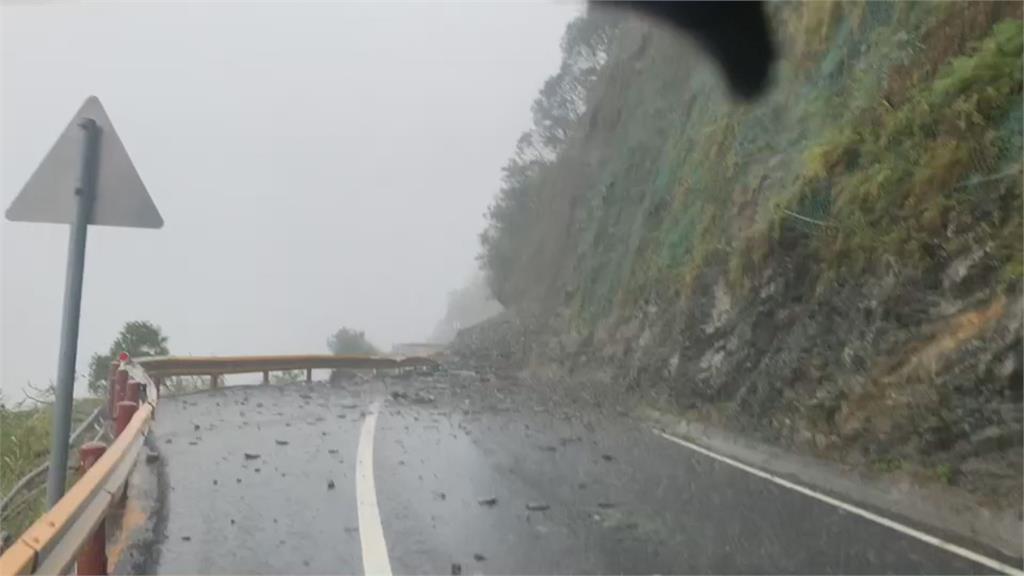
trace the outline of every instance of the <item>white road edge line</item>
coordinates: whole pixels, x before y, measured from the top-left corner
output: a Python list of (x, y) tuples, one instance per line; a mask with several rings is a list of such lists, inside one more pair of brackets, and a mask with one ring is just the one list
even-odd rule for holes
[(923, 532), (853, 505), (841, 501), (730, 458), (713, 452), (703, 447), (657, 429), (651, 429), (654, 433), (670, 441), (785, 487), (887, 527), (987, 567), (1014, 576), (1024, 576), (1024, 571)]
[(374, 477), (374, 459), (373, 455), (375, 428), (380, 402), (372, 403), (362, 424), (358, 444), (356, 466), (356, 488), (358, 523), (364, 574), (376, 576), (391, 576), (392, 572), (383, 531), (377, 500)]

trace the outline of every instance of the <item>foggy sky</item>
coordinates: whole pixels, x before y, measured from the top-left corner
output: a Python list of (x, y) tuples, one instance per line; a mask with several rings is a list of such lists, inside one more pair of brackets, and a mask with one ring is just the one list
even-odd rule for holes
[[(545, 78), (558, 69), (560, 37), (566, 23), (583, 9), (577, 4), (302, 4), (113, 4), (82, 6), (59, 2), (42, 6), (4, 5), (0, 14), (0, 176), (4, 211), (87, 95), (98, 95), (166, 222), (162, 231), (90, 226), (77, 370), (83, 375), (93, 352), (104, 352), (125, 320), (150, 320), (162, 326), (177, 354), (320, 353), (329, 334), (342, 325), (363, 329), (379, 345), (425, 338), (443, 313), (447, 294), (474, 271), (483, 212), (497, 189), (500, 169), (530, 121), (529, 105)], [(2, 222), (0, 390), (15, 402), (25, 381), (47, 385), (55, 376), (68, 227), (61, 225)]]

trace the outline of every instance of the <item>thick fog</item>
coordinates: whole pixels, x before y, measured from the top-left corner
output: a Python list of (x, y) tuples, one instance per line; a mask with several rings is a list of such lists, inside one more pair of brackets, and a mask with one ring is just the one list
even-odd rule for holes
[[(542, 82), (559, 64), (559, 40), (565, 24), (583, 8), (576, 4), (289, 5), (248, 3), (78, 6), (57, 2), (43, 5), (16, 4), (2, 6), (1, 179), (4, 210), (85, 98), (99, 96), (166, 222), (162, 230), (92, 227), (89, 232), (78, 362), (81, 377), (92, 353), (105, 351), (125, 320), (148, 320), (159, 324), (170, 339), (171, 352), (194, 355), (325, 352), (325, 338), (342, 325), (362, 329), (378, 345), (425, 338), (444, 312), (447, 292), (461, 285), (474, 270), (483, 213), (497, 188), (501, 167), (530, 121), (530, 104)], [(2, 359), (2, 391), (9, 401), (19, 400), (23, 384), (47, 385), (55, 376), (68, 226), (2, 222)]]

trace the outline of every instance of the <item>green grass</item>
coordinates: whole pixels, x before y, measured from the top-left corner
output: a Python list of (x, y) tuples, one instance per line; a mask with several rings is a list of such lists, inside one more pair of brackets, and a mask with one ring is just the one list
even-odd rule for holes
[[(745, 287), (782, 243), (785, 230), (799, 236), (818, 261), (819, 289), (880, 273), (879, 267), (894, 265), (911, 274), (934, 273), (934, 268), (976, 245), (993, 244), (992, 254), (1004, 286), (1019, 283), (1021, 273), (1019, 177), (966, 187), (961, 183), (1011, 169), (1021, 154), (1020, 133), (1022, 24), (1016, 20), (1003, 20), (967, 54), (954, 58), (940, 69), (934, 79), (913, 87), (903, 105), (896, 109), (876, 105), (856, 112), (854, 121), (837, 123), (806, 149), (793, 192), (776, 200), (774, 218), (744, 239), (730, 266), (734, 287)], [(816, 228), (790, 216), (789, 212), (827, 222), (829, 226)]]
[(895, 457), (886, 457), (873, 461), (871, 465), (872, 469), (879, 473), (888, 474), (901, 470), (904, 465), (902, 459)]
[[(46, 461), (49, 456), (52, 419), (52, 406), (25, 409), (0, 409), (0, 493), (6, 496), (14, 485), (30, 472)], [(45, 511), (45, 490), (38, 490), (31, 504), (20, 509), (4, 521), (3, 530), (17, 535)], [(103, 402), (97, 398), (75, 399), (72, 416), (72, 431), (84, 421)], [(74, 474), (68, 474), (69, 486), (75, 479)], [(77, 458), (72, 454), (72, 461)]]
[[(565, 280), (570, 321), (577, 331), (592, 331), (605, 321), (630, 317), (643, 302), (686, 303), (699, 280), (722, 274), (736, 295), (751, 297), (751, 290), (784, 259), (808, 263), (807, 296), (878, 277), (895, 265), (911, 278), (937, 275), (952, 260), (982, 246), (995, 283), (1005, 290), (1018, 289), (1022, 277), (1020, 175), (967, 184), (1021, 166), (1022, 25), (1003, 8), (971, 3), (804, 3), (772, 3), (768, 7), (783, 53), (772, 90), (750, 105), (731, 100), (716, 67), (678, 36), (637, 26), (623, 28), (596, 85), (593, 108), (560, 160), (548, 167), (536, 193), (538, 216), (505, 239), (521, 267), (508, 274), (521, 287)], [(543, 241), (558, 227), (571, 229), (570, 245), (555, 277), (530, 264), (549, 246)], [(568, 223), (548, 215), (564, 193), (578, 197)]]
[(948, 464), (942, 464), (935, 467), (934, 471), (937, 479), (943, 483), (951, 486), (954, 483), (956, 475), (956, 471), (954, 467)]

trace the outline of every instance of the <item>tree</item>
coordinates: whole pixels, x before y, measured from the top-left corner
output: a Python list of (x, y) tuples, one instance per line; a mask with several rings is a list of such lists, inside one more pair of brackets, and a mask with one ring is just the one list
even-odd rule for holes
[(524, 275), (522, 268), (531, 262), (530, 247), (534, 244), (535, 230), (533, 225), (544, 206), (543, 174), (548, 174), (573, 135), (578, 133), (601, 70), (608, 60), (608, 53), (621, 21), (621, 15), (617, 11), (589, 10), (586, 14), (576, 19), (567, 26), (561, 45), (562, 63), (558, 71), (545, 82), (531, 106), (533, 126), (520, 136), (511, 157), (502, 170), (501, 186), (485, 217), (487, 224), (480, 236), (481, 252), (478, 258), (487, 274), (487, 283), (496, 300), (506, 307), (514, 304), (516, 289), (513, 279)]
[(563, 59), (559, 71), (546, 81), (531, 108), (534, 122), (534, 143), (538, 140), (547, 149), (545, 156), (549, 158), (554, 155), (564, 146), (576, 124), (585, 112), (588, 96), (601, 68), (607, 60), (607, 53), (616, 25), (616, 16), (608, 11), (596, 10), (576, 19), (568, 25), (561, 43)]
[(147, 321), (131, 321), (124, 325), (117, 337), (111, 345), (107, 354), (94, 354), (90, 361), (88, 386), (91, 393), (98, 396), (106, 394), (106, 382), (110, 365), (121, 352), (127, 352), (131, 357), (162, 356), (170, 354), (167, 344), (168, 340), (161, 330), (159, 326)]
[(481, 273), (477, 273), (461, 288), (449, 292), (446, 313), (436, 326), (430, 340), (434, 342), (443, 343), (450, 342), (461, 329), (478, 323), (489, 318), (502, 311), (502, 306), (491, 296), (486, 277)]
[(364, 332), (344, 327), (342, 327), (327, 339), (327, 346), (331, 353), (335, 355), (373, 355), (377, 354), (377, 350), (366, 338)]

